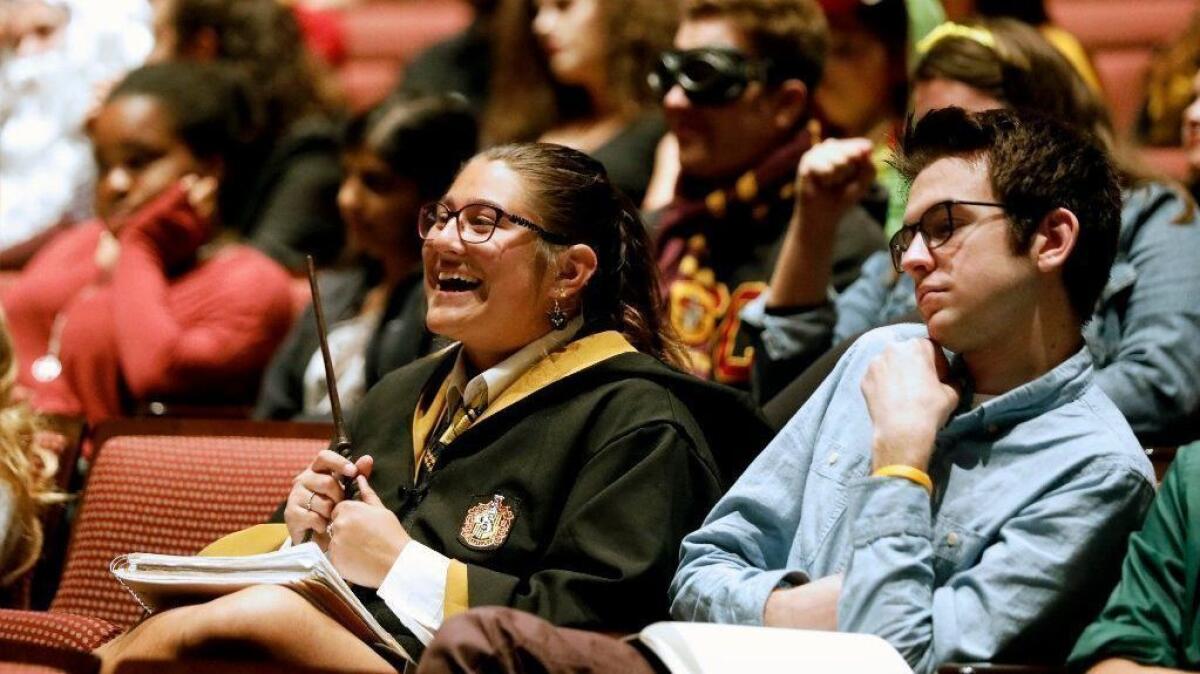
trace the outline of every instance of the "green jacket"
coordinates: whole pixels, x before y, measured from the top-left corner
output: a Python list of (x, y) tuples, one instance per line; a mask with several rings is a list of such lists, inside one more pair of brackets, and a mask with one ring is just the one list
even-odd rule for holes
[(1197, 586), (1200, 581), (1200, 446), (1180, 450), (1161, 487), (1141, 530), (1131, 537), (1120, 580), (1099, 618), (1083, 632), (1069, 659), (1072, 668), (1083, 669), (1105, 658), (1123, 658), (1145, 665), (1186, 669), (1200, 668), (1200, 627)]

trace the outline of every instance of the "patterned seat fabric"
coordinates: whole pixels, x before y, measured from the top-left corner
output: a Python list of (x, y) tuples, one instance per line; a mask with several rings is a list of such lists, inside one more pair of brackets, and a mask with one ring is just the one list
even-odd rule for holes
[(0, 610), (0, 638), (43, 646), (66, 648), (82, 651), (90, 651), (120, 633), (123, 629), (106, 621), (90, 617), (66, 614), (11, 610)]
[(192, 555), (220, 536), (265, 521), (286, 496), (292, 480), (328, 442), (320, 440), (240, 437), (131, 436), (111, 438), (99, 453), (87, 482), (60, 586), (48, 613), (0, 611), (0, 637), (19, 638), (42, 644), (90, 649), (133, 625), (144, 613), (138, 604), (109, 572), (109, 564), (115, 556), (133, 551)]

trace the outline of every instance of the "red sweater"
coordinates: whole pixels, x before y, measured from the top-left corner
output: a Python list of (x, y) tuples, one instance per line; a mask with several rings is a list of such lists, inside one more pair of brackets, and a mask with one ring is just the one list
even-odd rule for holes
[[(167, 273), (181, 257), (170, 247), (180, 242), (175, 233), (128, 227), (120, 235), (121, 251), (110, 277), (93, 260), (104, 225), (96, 220), (68, 229), (43, 248), (0, 299), (8, 317), (19, 365), (19, 382), (32, 391), (34, 405), (43, 411), (86, 416), (90, 424), (123, 414), (130, 402), (156, 396), (184, 394), (209, 401), (224, 395), (252, 401), (260, 374), (289, 328), (292, 318), (289, 276), (281, 266), (247, 245), (228, 245), (206, 260), (184, 263), (181, 273)], [(30, 363), (47, 352), (52, 327), (59, 312), (65, 316), (59, 356), (64, 370), (56, 380), (44, 383), (31, 377)], [(189, 217), (175, 209), (162, 217)]]

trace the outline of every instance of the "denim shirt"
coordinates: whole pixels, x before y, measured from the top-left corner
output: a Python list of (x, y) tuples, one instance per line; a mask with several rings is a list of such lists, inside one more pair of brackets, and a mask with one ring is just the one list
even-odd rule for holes
[(1200, 210), (1194, 209), (1189, 219), (1177, 223), (1186, 206), (1181, 193), (1160, 182), (1125, 191), (1118, 253), (1092, 321), (1083, 330), (1097, 369), (1097, 384), (1115, 401), (1144, 445), (1182, 444), (1200, 437), (1200, 235)]
[(859, 385), (868, 365), (889, 343), (928, 336), (923, 325), (888, 326), (868, 333), (848, 351), (825, 382), (719, 502), (700, 529), (683, 539), (681, 564), (671, 587), (672, 613), (677, 619), (759, 625), (771, 591), (833, 574), (845, 573), (838, 609), (838, 630), (876, 634), (888, 640), (918, 672), (933, 672), (940, 663), (994, 659), (1061, 660), (1085, 624), (1095, 615), (1115, 581), (1127, 534), (1137, 526), (1153, 494), (1153, 470), (1127, 424), (1107, 396), (1094, 385), (1089, 355), (1083, 349), (1044, 375), (969, 410), (962, 407), (939, 432), (929, 471), (936, 486), (931, 499), (920, 485), (896, 477), (869, 477), (873, 429)]
[[(1200, 437), (1200, 247), (1200, 209), (1193, 209), (1190, 219), (1176, 223), (1186, 207), (1182, 194), (1163, 182), (1150, 182), (1123, 192), (1122, 220), (1117, 256), (1092, 320), (1083, 329), (1096, 369), (1097, 383), (1118, 406), (1144, 445), (1181, 444)], [(914, 283), (907, 274), (895, 279), (888, 252), (878, 252), (864, 262), (860, 277), (827, 306), (780, 316), (766, 313), (767, 292), (743, 309), (742, 320), (747, 329), (759, 331), (758, 338), (771, 362), (798, 364), (802, 370), (832, 345), (916, 309)]]

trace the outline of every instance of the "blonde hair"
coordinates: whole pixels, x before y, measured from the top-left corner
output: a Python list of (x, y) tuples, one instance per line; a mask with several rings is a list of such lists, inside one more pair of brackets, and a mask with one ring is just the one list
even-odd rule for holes
[(38, 446), (34, 436), (42, 428), (33, 412), (15, 397), (17, 364), (4, 315), (0, 310), (0, 484), (9, 491), (12, 502), (11, 519), (0, 550), (0, 587), (7, 586), (18, 580), (34, 565), (42, 549), (43, 533), (40, 516), (45, 506), (65, 500), (65, 496), (55, 489), (54, 478), (58, 464), (57, 457), (51, 452)]

